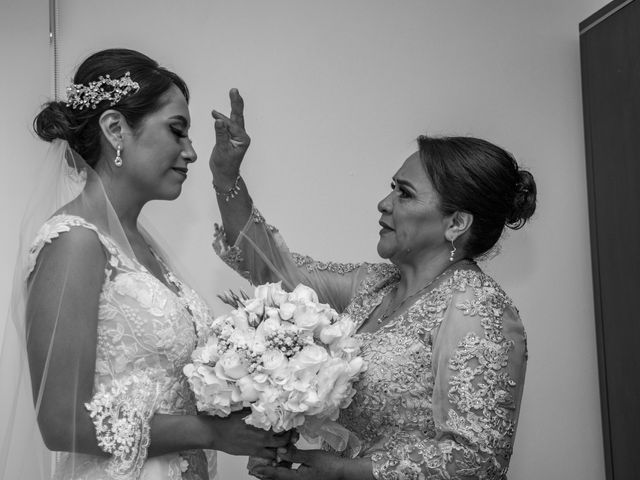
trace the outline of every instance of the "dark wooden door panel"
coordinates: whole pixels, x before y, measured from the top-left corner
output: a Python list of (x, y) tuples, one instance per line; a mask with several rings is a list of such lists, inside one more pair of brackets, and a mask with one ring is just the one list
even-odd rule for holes
[(599, 12), (601, 18), (590, 18), (581, 24), (581, 53), (590, 221), (602, 407), (607, 477), (611, 480), (640, 479), (640, 369), (640, 1), (624, 2), (617, 1)]

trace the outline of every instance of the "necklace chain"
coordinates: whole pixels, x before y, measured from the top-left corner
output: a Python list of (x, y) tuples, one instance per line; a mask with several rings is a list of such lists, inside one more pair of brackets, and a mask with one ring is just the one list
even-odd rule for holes
[(378, 318), (377, 323), (381, 324), (388, 319), (393, 315), (404, 305), (410, 300), (414, 298), (423, 292), (433, 284), (439, 279), (455, 265), (462, 263), (469, 263), (471, 264), (476, 263), (471, 260), (464, 258), (450, 264), (440, 273), (425, 285), (418, 290), (414, 293), (406, 297), (397, 305), (392, 309), (390, 309), (391, 303), (387, 307), (380, 317)]

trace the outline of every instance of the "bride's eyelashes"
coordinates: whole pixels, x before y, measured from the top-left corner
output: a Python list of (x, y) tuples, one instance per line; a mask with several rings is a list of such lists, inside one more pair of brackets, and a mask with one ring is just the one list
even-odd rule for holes
[(184, 138), (188, 138), (188, 133), (179, 128), (172, 126), (170, 126), (170, 129), (173, 134), (177, 137), (181, 139)]

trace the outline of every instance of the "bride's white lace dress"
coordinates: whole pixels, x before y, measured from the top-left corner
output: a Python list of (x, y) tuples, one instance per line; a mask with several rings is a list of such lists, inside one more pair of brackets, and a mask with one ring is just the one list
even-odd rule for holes
[(138, 262), (124, 254), (112, 240), (103, 234), (92, 224), (77, 216), (63, 214), (52, 217), (41, 228), (29, 251), (30, 265), (28, 275), (36, 265), (38, 254), (45, 245), (74, 228), (85, 228), (95, 232), (106, 253), (107, 261), (99, 303), (96, 360), (92, 400), (85, 405), (95, 425), (99, 446), (111, 455), (100, 456), (63, 452), (57, 454), (54, 479), (91, 480), (133, 479), (148, 480), (200, 480), (213, 479), (215, 474), (215, 453), (197, 450), (147, 458), (151, 418), (155, 413), (174, 414), (196, 414), (195, 403), (182, 371), (196, 345), (199, 329), (210, 321), (210, 312), (202, 299), (171, 272), (158, 253), (154, 252), (163, 266), (166, 284), (160, 281)]
[[(367, 370), (355, 387), (357, 392), (351, 405), (341, 413), (339, 422), (357, 435), (363, 444), (358, 455), (372, 458), (374, 478), (381, 480), (505, 479), (512, 451), (524, 382), (526, 362), (526, 336), (516, 308), (497, 283), (488, 275), (474, 270), (456, 269), (429, 291), (420, 296), (409, 309), (376, 331), (356, 333), (363, 341), (361, 353), (368, 365)], [(282, 280), (285, 287), (292, 288), (299, 282), (315, 288), (321, 300), (350, 315), (362, 326), (388, 292), (395, 288), (399, 279), (398, 269), (390, 264), (364, 264), (321, 262), (290, 252), (279, 233), (255, 209), (234, 245), (227, 245), (223, 230), (218, 231), (214, 246), (223, 260), (254, 283)]]

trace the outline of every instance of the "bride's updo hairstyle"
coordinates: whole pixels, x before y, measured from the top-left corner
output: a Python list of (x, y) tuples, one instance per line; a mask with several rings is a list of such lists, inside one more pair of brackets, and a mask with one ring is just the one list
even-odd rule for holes
[(505, 226), (512, 229), (520, 229), (534, 213), (536, 206), (536, 184), (531, 173), (520, 168), (512, 155), (496, 145), (481, 139), (470, 137), (436, 137), (420, 136), (417, 140), (422, 161), (433, 185), (440, 197), (440, 209), (445, 216), (457, 211), (463, 211), (473, 214), (473, 221), (463, 246), (466, 256), (476, 258), (490, 251), (498, 241), (501, 236)]
[(114, 109), (120, 112), (135, 132), (143, 118), (161, 108), (161, 96), (175, 84), (189, 102), (189, 93), (186, 83), (176, 74), (159, 65), (156, 61), (137, 51), (126, 49), (107, 49), (92, 54), (80, 65), (73, 79), (74, 84), (87, 85), (109, 75), (111, 79), (119, 79), (129, 73), (131, 79), (139, 85), (138, 89), (123, 96), (113, 107), (108, 100), (103, 100), (95, 106), (81, 109), (68, 106), (66, 101), (53, 101), (46, 104), (34, 120), (34, 130), (41, 139), (50, 142), (58, 138), (67, 140), (70, 146), (83, 157), (89, 165), (94, 166), (100, 155), (101, 143), (101, 132), (98, 120), (103, 112), (109, 109)]

